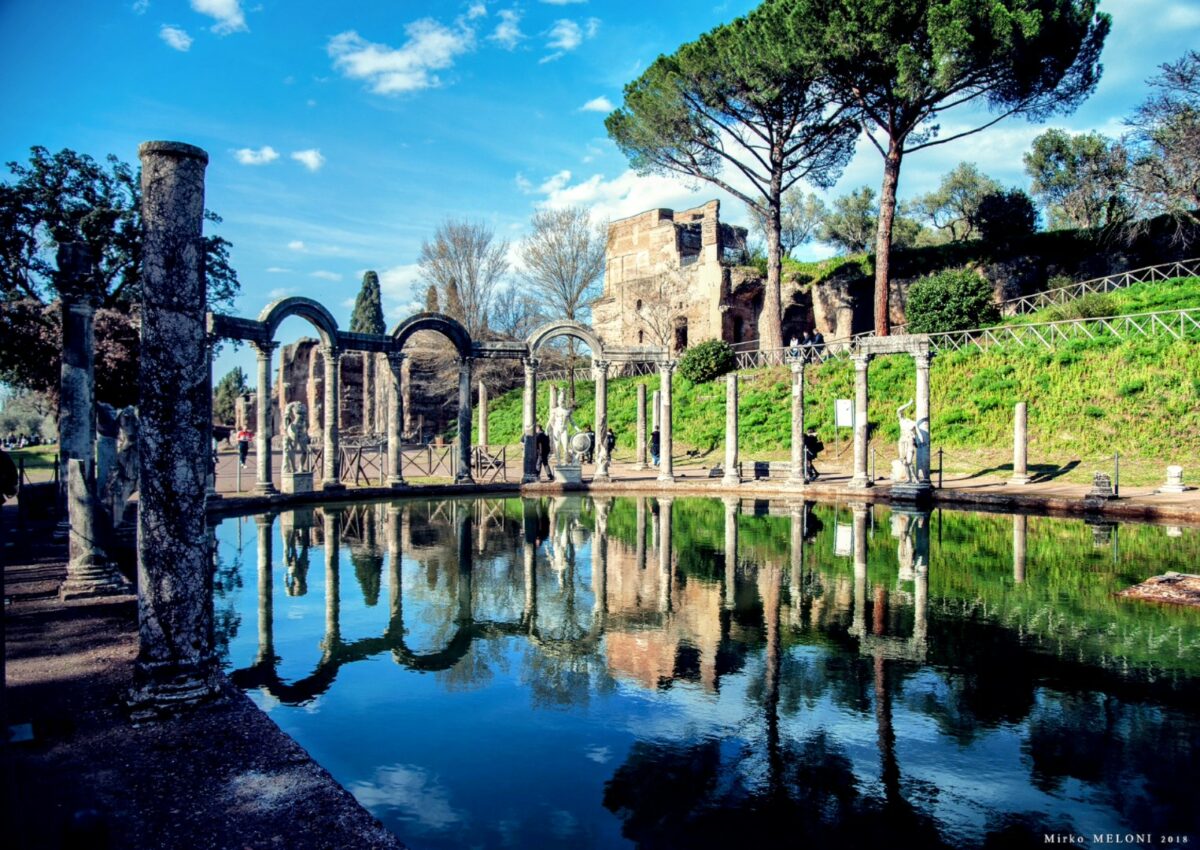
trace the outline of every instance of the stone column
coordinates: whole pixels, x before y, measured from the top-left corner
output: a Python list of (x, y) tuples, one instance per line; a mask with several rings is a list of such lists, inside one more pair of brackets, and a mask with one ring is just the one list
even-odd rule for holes
[(638, 382), (637, 387), (636, 442), (635, 469), (642, 470), (646, 469), (647, 453), (646, 406), (646, 385)]
[(740, 484), (738, 440), (739, 436), (738, 427), (738, 376), (736, 372), (732, 372), (726, 375), (726, 405), (725, 448), (724, 474), (722, 480), (723, 485), (734, 486)]
[(209, 156), (197, 147), (175, 142), (148, 142), (140, 145), (143, 237), (139, 388), (139, 427), (140, 491), (137, 540), (138, 572), (139, 649), (130, 701), (136, 718), (152, 716), (165, 708), (190, 704), (219, 692), (221, 679), (213, 642), (213, 568), (205, 512), (205, 483), (210, 461), (211, 403), (206, 332), (206, 298), (202, 228), (204, 208), (204, 172)]
[(608, 552), (607, 525), (611, 502), (610, 498), (595, 499), (595, 531), (592, 544), (592, 555), (593, 615), (595, 628), (603, 629), (607, 614), (607, 591), (608, 581), (607, 570)]
[(458, 457), (458, 468), (455, 478), (455, 484), (474, 484), (471, 470), (472, 424), (471, 401), (471, 375), (472, 359), (468, 357), (460, 358), (459, 365)]
[(523, 430), (525, 434), (534, 434), (535, 430), (537, 411), (536, 405), (537, 391), (537, 376), (538, 358), (526, 357), (522, 359), (524, 369), (523, 422)]
[[(103, 403), (95, 404), (96, 420), (96, 439), (95, 450), (96, 468), (94, 493), (101, 501), (107, 489), (109, 480), (117, 466), (117, 441), (119, 434), (118, 412), (109, 405)], [(114, 524), (119, 521), (120, 517), (114, 517)]]
[(523, 552), (523, 574), (524, 602), (521, 620), (522, 627), (532, 629), (536, 623), (537, 609), (536, 569), (537, 513), (536, 501), (529, 499), (522, 499), (522, 508), (524, 537)]
[(727, 610), (731, 610), (735, 607), (738, 540), (738, 514), (740, 506), (740, 497), (725, 497), (723, 501), (724, 505), (724, 605)]
[(69, 459), (83, 460), (85, 477), (91, 481), (94, 473), (95, 408), (94, 401), (94, 336), (93, 327), (96, 297), (92, 257), (88, 246), (82, 243), (63, 243), (57, 249), (57, 283), (61, 298), (62, 343), (60, 376), (59, 427), (59, 457), (60, 492), (65, 494), (67, 490)]
[(637, 495), (636, 500), (635, 525), (635, 563), (639, 571), (645, 569), (646, 563), (646, 497)]
[(402, 471), (402, 452), (404, 409), (401, 389), (402, 383), (403, 365), (407, 355), (401, 352), (388, 351), (387, 356), (389, 382), (387, 396), (388, 401), (387, 412), (387, 449), (388, 483), (393, 488), (405, 486)]
[(804, 454), (804, 404), (805, 378), (803, 361), (797, 360), (790, 364), (792, 378), (791, 393), (791, 462), (788, 480), (789, 486), (800, 487), (806, 483), (806, 466)]
[(323, 652), (323, 662), (330, 661), (341, 644), (340, 625), (340, 558), (339, 521), (341, 509), (327, 504), (323, 509), (323, 527), (325, 566), (325, 635), (321, 645)]
[(659, 402), (660, 428), (660, 472), (657, 480), (664, 482), (674, 482), (672, 454), (672, 374), (678, 363), (674, 360), (665, 360), (660, 364), (661, 398)]
[(672, 608), (673, 573), (672, 555), (672, 509), (673, 499), (668, 496), (658, 496), (657, 501), (659, 509), (659, 523), (658, 546), (660, 581), (660, 610), (670, 612)]
[(257, 529), (258, 608), (258, 639), (259, 647), (255, 665), (273, 665), (275, 660), (273, 641), (273, 532), (274, 514), (267, 513), (254, 516)]
[(848, 486), (852, 488), (865, 488), (873, 485), (868, 470), (868, 439), (869, 435), (868, 418), (868, 369), (871, 355), (856, 354), (853, 359), (855, 367), (855, 415), (854, 438), (854, 472)]
[(271, 388), (272, 354), (279, 344), (273, 342), (261, 343), (251, 342), (251, 348), (255, 351), (257, 359), (256, 448), (256, 468), (257, 476), (255, 492), (260, 495), (269, 495), (277, 492), (272, 480), (271, 434), (272, 426), (272, 413), (270, 399)]
[(917, 426), (916, 468), (918, 484), (927, 486), (931, 484), (930, 467), (931, 463), (930, 422), (930, 390), (929, 375), (931, 356), (928, 352), (919, 352), (913, 356), (916, 369), (915, 392), (915, 419)]
[(651, 406), (652, 430), (661, 428), (661, 391), (655, 390), (652, 395)]
[(1028, 473), (1027, 462), (1027, 402), (1019, 402), (1015, 404), (1014, 425), (1014, 451), (1013, 474), (1008, 483), (1016, 485), (1030, 484), (1031, 478)]
[(339, 423), (340, 409), (340, 389), (339, 385), (340, 365), (340, 351), (335, 344), (322, 345), (324, 373), (323, 452), (323, 479), (322, 486), (324, 490), (343, 489), (340, 479)]
[(604, 439), (604, 434), (607, 427), (607, 383), (609, 362), (602, 360), (593, 360), (593, 373), (595, 378), (594, 427), (597, 443)]
[(66, 579), (60, 588), (60, 599), (67, 600), (100, 596), (127, 592), (129, 588), (123, 577), (109, 559), (98, 543), (96, 513), (97, 506), (83, 460), (70, 458), (68, 462), (67, 491), (67, 503), (69, 522), (69, 559)]
[(480, 381), (478, 387), (479, 421), (479, 431), (478, 444), (482, 447), (486, 448), (489, 444), (488, 417), (488, 392), (484, 383)]
[(790, 558), (789, 587), (792, 621), (795, 626), (801, 625), (801, 605), (804, 551), (803, 553), (804, 537), (805, 503), (798, 500), (788, 502), (790, 521)]
[(403, 530), (403, 515), (401, 506), (394, 503), (387, 506), (386, 513), (388, 533), (389, 589), (389, 616), (388, 637), (390, 642), (403, 638), (402, 570)]
[(1015, 583), (1024, 583), (1026, 574), (1027, 519), (1025, 515), (1013, 514), (1013, 578)]
[(852, 619), (851, 633), (861, 636), (866, 635), (865, 606), (866, 602), (867, 562), (868, 549), (867, 542), (869, 507), (866, 503), (853, 503), (851, 506), (853, 513), (854, 609)]

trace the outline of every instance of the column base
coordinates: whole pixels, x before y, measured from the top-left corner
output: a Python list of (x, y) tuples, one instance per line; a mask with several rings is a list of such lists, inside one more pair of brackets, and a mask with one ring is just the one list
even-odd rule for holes
[(675, 479), (674, 475), (669, 473), (660, 473), (657, 477), (657, 481), (665, 483), (674, 483)]
[(865, 475), (854, 475), (846, 486), (852, 489), (866, 489), (874, 486), (873, 481)]
[(322, 484), (322, 491), (341, 491), (346, 489), (346, 486), (339, 481), (324, 481)]
[(594, 474), (592, 480), (594, 482), (599, 482), (606, 483), (612, 481), (611, 477), (607, 474), (599, 475), (601, 474)]
[(906, 482), (893, 484), (890, 491), (893, 502), (917, 502), (930, 498), (933, 489), (928, 482)]
[(476, 483), (469, 472), (460, 472), (455, 476), (454, 485), (473, 485)]
[(253, 491), (255, 495), (264, 496), (270, 496), (278, 493), (277, 489), (273, 484), (269, 483), (267, 484), (257, 484)]
[(646, 462), (638, 462), (634, 464), (633, 469), (636, 471), (644, 471), (647, 467)]
[(209, 657), (198, 662), (137, 662), (134, 671), (134, 683), (127, 697), (127, 704), (132, 719), (137, 722), (160, 719), (191, 708), (221, 694), (221, 680), (219, 666), (214, 656)]
[(523, 484), (538, 483), (539, 479), (538, 475), (534, 474), (530, 474), (526, 473), (528, 474), (523, 475), (521, 482)]
[(1014, 474), (1006, 483), (1014, 485), (1026, 485), (1032, 483), (1032, 477), (1027, 475), (1018, 475)]
[(786, 485), (791, 488), (803, 488), (808, 482), (802, 477), (789, 476), (786, 482)]
[(64, 601), (128, 594), (132, 592), (132, 588), (114, 565), (101, 558), (88, 556), (87, 560), (68, 564), (68, 574), (59, 591), (59, 600)]
[(721, 482), (723, 486), (737, 486), (741, 484), (742, 480), (739, 474), (733, 473), (735, 474), (727, 474), (722, 477)]
[(394, 489), (406, 488), (408, 486), (406, 481), (401, 476), (393, 476), (388, 478), (388, 485)]

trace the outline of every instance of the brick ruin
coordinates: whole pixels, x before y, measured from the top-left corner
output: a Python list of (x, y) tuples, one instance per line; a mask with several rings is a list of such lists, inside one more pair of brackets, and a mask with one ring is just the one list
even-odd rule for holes
[[(720, 222), (720, 201), (714, 200), (689, 210), (654, 209), (610, 223), (603, 294), (593, 306), (593, 327), (600, 337), (612, 345), (666, 344), (674, 351), (711, 339), (721, 339), (741, 349), (756, 347), (765, 280), (754, 267), (745, 265), (747, 229)], [(815, 300), (812, 291), (795, 281), (781, 283), (784, 340), (816, 327), (829, 339), (849, 335), (856, 328), (857, 297), (836, 287), (820, 292)]]

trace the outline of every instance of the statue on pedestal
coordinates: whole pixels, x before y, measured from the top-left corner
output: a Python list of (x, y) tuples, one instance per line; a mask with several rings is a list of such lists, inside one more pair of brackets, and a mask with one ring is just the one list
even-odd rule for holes
[(555, 457), (556, 466), (565, 463), (571, 464), (575, 463), (575, 454), (572, 449), (570, 442), (572, 428), (576, 434), (580, 430), (573, 419), (574, 405), (568, 406), (564, 400), (560, 399), (558, 405), (551, 409), (548, 422), (548, 430)]
[(899, 483), (912, 483), (918, 480), (916, 465), (918, 445), (921, 440), (921, 435), (916, 421), (903, 416), (903, 411), (915, 402), (911, 400), (897, 409), (899, 424), (900, 435), (898, 443), (898, 456), (899, 466), (896, 470), (903, 478), (892, 477)]
[(290, 402), (285, 409), (284, 426), (283, 472), (301, 473), (310, 471), (310, 449), (308, 433), (308, 418), (306, 406), (301, 402)]

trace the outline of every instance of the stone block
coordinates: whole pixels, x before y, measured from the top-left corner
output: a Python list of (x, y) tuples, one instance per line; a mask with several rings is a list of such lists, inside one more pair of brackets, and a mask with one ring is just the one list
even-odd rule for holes
[(554, 467), (555, 478), (562, 483), (577, 484), (582, 482), (581, 467), (577, 464), (562, 464)]
[(313, 492), (313, 478), (314, 474), (311, 472), (282, 472), (281, 488), (283, 493), (288, 494), (300, 494)]
[(1172, 465), (1167, 467), (1167, 474), (1166, 483), (1160, 488), (1156, 492), (1165, 494), (1182, 493), (1195, 488), (1193, 488), (1184, 484), (1183, 477), (1183, 467), (1178, 465)]

